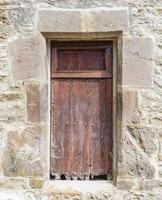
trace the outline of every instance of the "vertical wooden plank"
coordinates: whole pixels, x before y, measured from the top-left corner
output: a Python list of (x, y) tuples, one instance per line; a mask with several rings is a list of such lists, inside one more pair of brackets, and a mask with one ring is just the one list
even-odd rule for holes
[(96, 176), (103, 175), (107, 174), (111, 167), (109, 157), (110, 152), (111, 148), (111, 115), (111, 89), (107, 97), (107, 89), (111, 87), (111, 81), (107, 80), (100, 80), (75, 80), (75, 84), (73, 86), (73, 119), (75, 119), (74, 124), (75, 124), (73, 130), (74, 130), (72, 139), (73, 143), (73, 161), (76, 161), (72, 164), (71, 171), (80, 176), (88, 175), (92, 174)]
[(105, 81), (105, 103), (104, 101), (105, 109), (105, 118), (104, 120), (105, 122), (103, 138), (103, 143), (102, 147), (104, 152), (104, 157), (106, 165), (102, 166), (104, 167), (105, 174), (110, 174), (112, 171), (112, 143), (113, 145), (112, 136), (112, 79), (108, 79), (106, 80)]
[[(110, 105), (111, 107), (110, 103), (108, 106), (108, 101), (111, 101), (111, 96), (107, 96), (108, 88), (110, 88), (110, 87), (106, 85), (110, 84), (111, 86), (111, 81), (104, 79), (103, 80), (99, 80), (96, 86), (96, 92), (98, 95), (92, 97), (96, 100), (93, 101), (99, 103), (96, 105), (94, 102), (94, 106), (99, 106), (99, 108), (98, 119), (95, 120), (96, 122), (92, 130), (92, 139), (91, 154), (92, 158), (91, 163), (91, 174), (95, 176), (104, 175), (108, 174), (110, 170), (110, 164), (111, 162), (109, 156), (111, 147), (110, 145), (112, 141), (111, 132), (111, 123), (107, 122), (111, 120)], [(93, 106), (92, 110), (94, 110)], [(94, 113), (93, 111), (91, 112)]]
[(51, 127), (50, 133), (51, 131), (50, 138), (50, 145), (51, 149), (50, 154), (50, 175), (54, 176), (55, 175), (55, 171), (54, 167), (55, 157), (54, 158), (55, 153), (55, 149), (54, 138), (53, 134), (54, 130), (54, 94), (53, 96), (54, 90), (54, 80), (52, 80), (51, 83), (51, 106), (50, 113), (51, 117), (50, 124), (51, 124), (50, 129)]
[(89, 150), (90, 137), (89, 126), (89, 114), (88, 116), (89, 98), (87, 98), (87, 97), (90, 91), (86, 84), (87, 84), (87, 80), (80, 80), (79, 79), (74, 81), (73, 86), (73, 113), (72, 112), (74, 125), (73, 146), (73, 157), (75, 162), (72, 169), (73, 171), (77, 171), (78, 177), (82, 180), (84, 176), (88, 178), (89, 172), (89, 165), (90, 161)]
[[(90, 151), (91, 153), (91, 161), (90, 166), (91, 164), (91, 170), (90, 174), (93, 175), (100, 175), (102, 171), (101, 167), (102, 161), (103, 158), (101, 157), (103, 156), (101, 150), (101, 142), (103, 138), (102, 137), (103, 132), (100, 127), (102, 122), (103, 122), (101, 118), (103, 117), (103, 113), (101, 113), (101, 110), (100, 105), (104, 106), (101, 101), (103, 97), (102, 91), (100, 91), (100, 87), (101, 81), (100, 79), (93, 82), (95, 83), (95, 87), (92, 88), (92, 92), (93, 91), (91, 95), (92, 103), (90, 109), (92, 121), (93, 124), (91, 132), (92, 132), (91, 141)], [(102, 97), (101, 95), (102, 93)], [(95, 116), (94, 114), (95, 112)]]
[(55, 173), (59, 175), (66, 173), (68, 173), (69, 167), (71, 147), (71, 141), (70, 136), (71, 132), (70, 128), (71, 120), (69, 115), (70, 109), (70, 85), (68, 81), (59, 80), (55, 80), (53, 84), (52, 93), (53, 106), (55, 106), (51, 109), (53, 109), (52, 121), (53, 125), (51, 141), (51, 145), (53, 150), (52, 152), (53, 154), (51, 155), (53, 159), (51, 160), (53, 160), (51, 168), (53, 174), (56, 174)]
[(106, 174), (110, 174), (112, 171), (112, 143), (113, 145), (112, 136), (112, 79), (107, 79), (105, 82), (105, 92), (106, 96), (105, 101), (104, 103), (106, 108), (105, 117), (105, 124), (106, 124), (104, 132), (104, 142), (103, 149), (105, 149), (105, 151), (104, 153), (107, 165), (105, 165)]

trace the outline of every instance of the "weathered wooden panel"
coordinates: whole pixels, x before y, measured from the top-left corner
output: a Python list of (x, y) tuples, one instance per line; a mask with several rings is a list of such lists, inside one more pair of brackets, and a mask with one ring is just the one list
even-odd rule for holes
[(58, 65), (57, 69), (58, 71), (67, 70), (104, 70), (105, 68), (105, 58), (104, 60), (105, 51), (104, 49), (96, 50), (84, 50), (86, 49), (80, 50), (68, 50), (64, 49), (66, 50), (58, 50)]
[(91, 175), (107, 175), (111, 169), (111, 163), (109, 155), (111, 150), (112, 142), (112, 129), (111, 125), (112, 119), (112, 103), (111, 96), (112, 81), (108, 79), (92, 79), (88, 80), (80, 79), (72, 79), (68, 80), (64, 79), (56, 79), (52, 81), (52, 105), (55, 105), (52, 109), (52, 125), (53, 123), (51, 138), (52, 151), (51, 154), (51, 172), (53, 175), (57, 174), (61, 176), (63, 174), (73, 178), (78, 177), (82, 179)]
[(51, 49), (52, 50), (51, 55), (52, 60), (51, 61), (51, 69), (52, 73), (60, 72), (58, 73), (60, 74), (64, 72), (75, 71), (73, 72), (80, 71), (101, 71), (106, 70), (107, 72), (111, 72), (112, 63), (112, 42), (110, 41), (104, 42), (106, 41), (102, 42), (52, 42)]
[(57, 71), (68, 70), (77, 70), (78, 68), (78, 52), (74, 50), (59, 50), (58, 53), (58, 62)]

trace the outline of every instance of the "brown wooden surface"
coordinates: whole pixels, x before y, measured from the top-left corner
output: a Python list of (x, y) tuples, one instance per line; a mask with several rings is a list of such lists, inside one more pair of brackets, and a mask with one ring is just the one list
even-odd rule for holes
[(105, 53), (104, 49), (96, 50), (68, 50), (64, 49), (66, 50), (59, 50), (58, 53), (58, 64), (57, 71), (68, 70), (104, 70), (105, 68), (105, 64), (104, 53)]
[[(59, 57), (55, 47), (64, 48), (69, 46), (62, 43), (55, 46), (53, 46), (52, 58), (55, 65), (62, 66), (61, 70), (65, 71), (60, 76), (60, 72), (53, 68), (51, 75), (51, 145), (51, 175), (57, 179), (64, 175), (68, 179), (86, 179), (94, 176), (107, 175), (111, 172), (112, 164), (110, 154), (112, 150), (112, 76), (111, 71), (112, 65), (112, 49), (106, 47), (103, 54), (103, 49), (92, 51), (90, 51), (91, 56), (85, 51), (79, 50), (79, 53), (71, 50), (67, 53), (64, 50)], [(97, 45), (93, 43), (92, 50)], [(86, 48), (82, 43), (82, 49)], [(104, 72), (103, 66), (106, 67)], [(95, 57), (93, 61), (91, 59)]]
[(54, 78), (112, 78), (112, 74), (105, 71), (83, 71), (79, 72), (73, 71), (69, 71), (71, 72), (61, 72), (51, 73), (51, 77)]
[(112, 165), (109, 156), (112, 145), (112, 130), (111, 125), (112, 119), (111, 100), (111, 89), (112, 81), (108, 79), (94, 79), (90, 80), (76, 79), (67, 80), (63, 79), (60, 79), (52, 81), (52, 104), (56, 108), (52, 110), (52, 142), (51, 140), (52, 148), (52, 155), (51, 170), (52, 174), (67, 174), (71, 177), (76, 176), (81, 177), (91, 175), (104, 175), (109, 173)]
[[(76, 72), (95, 70), (101, 71), (106, 70), (104, 71), (108, 73), (111, 72), (112, 64), (111, 62), (112, 58), (111, 59), (112, 53), (112, 42), (101, 42), (93, 43), (95, 42), (81, 43), (77, 42), (73, 43), (66, 42), (62, 43), (58, 43), (52, 42), (51, 48), (52, 52), (51, 57), (51, 72), (53, 73), (58, 72), (62, 72), (78, 71)], [(63, 77), (64, 73), (62, 76)]]

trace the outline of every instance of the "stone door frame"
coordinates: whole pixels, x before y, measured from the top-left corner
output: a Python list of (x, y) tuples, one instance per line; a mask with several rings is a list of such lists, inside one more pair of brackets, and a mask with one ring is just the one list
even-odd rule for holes
[[(121, 67), (122, 63), (122, 39), (124, 34), (126, 34), (129, 28), (128, 12), (127, 8), (120, 8), (116, 9), (110, 8), (95, 8), (93, 9), (69, 9), (41, 10), (38, 12), (37, 31), (43, 35), (47, 42), (48, 58), (47, 57), (48, 69), (48, 105), (50, 105), (50, 50), (51, 52), (50, 45), (51, 40), (64, 41), (85, 40), (89, 41), (106, 40), (112, 40), (113, 42), (113, 100), (113, 170), (112, 174), (114, 183), (116, 182), (117, 174), (118, 158), (119, 146), (121, 127), (121, 109), (119, 99), (121, 100), (119, 93), (121, 83), (122, 79)], [(48, 178), (49, 180), (50, 170), (50, 123), (48, 125), (48, 151)], [(120, 111), (116, 109), (119, 107)], [(49, 122), (50, 122), (50, 115), (49, 117)]]

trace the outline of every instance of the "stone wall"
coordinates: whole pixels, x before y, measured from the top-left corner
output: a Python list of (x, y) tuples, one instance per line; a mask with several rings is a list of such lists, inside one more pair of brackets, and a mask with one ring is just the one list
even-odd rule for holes
[[(0, 200), (41, 200), (84, 199), (105, 200), (109, 199), (118, 200), (162, 200), (162, 0), (156, 0), (81, 0), (0, 0)], [(63, 33), (67, 32), (84, 33), (102, 32), (106, 33), (113, 32), (120, 32), (119, 36), (121, 43), (118, 50), (121, 55), (121, 59), (118, 64), (117, 85), (117, 94), (122, 103), (118, 107), (118, 115), (117, 124), (120, 124), (117, 134), (117, 168), (114, 173), (117, 180), (115, 184), (112, 182), (107, 183), (102, 181), (94, 182), (87, 182), (48, 181), (49, 174), (48, 170), (49, 160), (49, 108), (48, 104), (49, 94), (48, 90), (49, 84), (49, 76), (46, 39), (44, 35), (45, 32), (59, 32)]]

